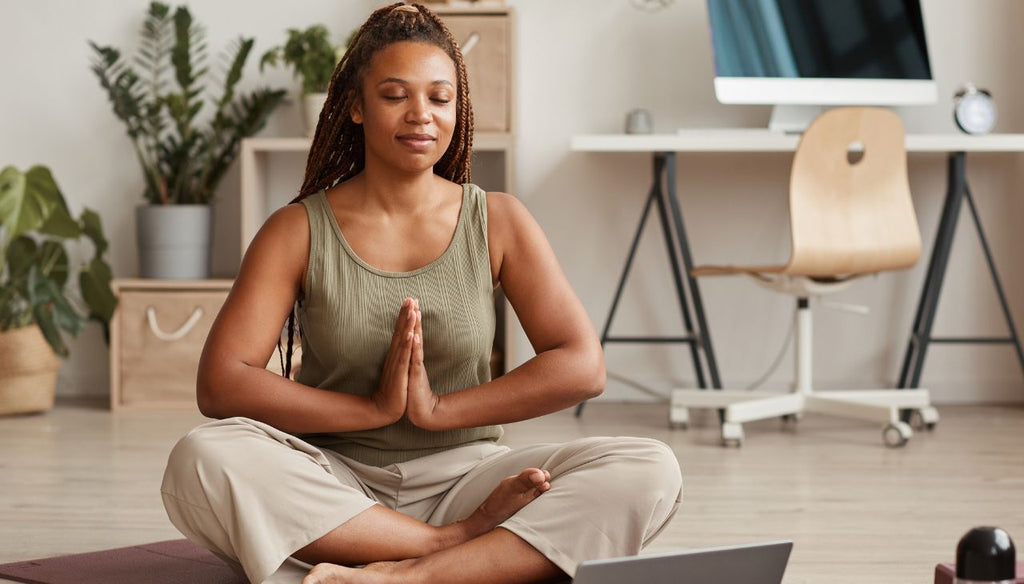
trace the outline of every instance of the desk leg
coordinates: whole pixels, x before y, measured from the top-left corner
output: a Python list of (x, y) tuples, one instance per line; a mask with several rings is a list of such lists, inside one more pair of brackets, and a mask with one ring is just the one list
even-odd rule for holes
[[(721, 390), (722, 386), (716, 360), (714, 354), (709, 329), (707, 325), (702, 299), (697, 281), (691, 274), (694, 266), (676, 190), (676, 170), (674, 153), (660, 153), (656, 156), (664, 157), (667, 183), (666, 196), (669, 208), (670, 208), (688, 285), (697, 320), (697, 340), (703, 350), (711, 380), (712, 388)], [(700, 387), (705, 388), (703, 382)]]
[[(657, 196), (659, 175), (656, 168), (655, 175), (655, 180), (649, 192), (622, 271), (616, 289), (610, 309), (601, 333), (600, 342), (602, 350), (609, 341), (615, 341), (610, 335), (610, 329), (635, 257), (637, 249), (653, 203)], [(577, 405), (575, 412), (575, 417), (580, 417), (587, 402), (585, 401)]]
[[(682, 216), (676, 197), (674, 153), (658, 153), (653, 156), (653, 181), (623, 269), (618, 282), (612, 304), (601, 334), (601, 345), (618, 342), (641, 343), (689, 343), (698, 386), (702, 389), (708, 388), (700, 353), (703, 349), (706, 358), (713, 388), (720, 389), (721, 385), (716, 364), (707, 332), (703, 306), (695, 279), (689, 274), (693, 266), (688, 243), (683, 227)], [(618, 337), (610, 335), (610, 329), (644, 229), (653, 203), (657, 203), (659, 218), (672, 270), (673, 279), (687, 335), (680, 337)], [(690, 311), (689, 301), (692, 301), (699, 329), (695, 332)], [(688, 300), (683, 282), (684, 269), (692, 300)], [(575, 414), (578, 418), (583, 412), (586, 402), (577, 405)], [(680, 255), (684, 263), (680, 267)]]
[(958, 152), (950, 155), (948, 160), (947, 191), (924, 284), (918, 305), (910, 339), (906, 350), (898, 384), (898, 388), (917, 388), (932, 327), (947, 264), (963, 199), (966, 181), (965, 172), (965, 153)]
[[(689, 246), (683, 230), (681, 216), (677, 205), (671, 209), (679, 243), (679, 251), (677, 255), (676, 244), (672, 237), (673, 229), (668, 217), (669, 213), (668, 209), (675, 200), (675, 190), (674, 153), (660, 153), (655, 156), (655, 191), (657, 198), (659, 216), (672, 270), (673, 279), (687, 335), (691, 340), (689, 345), (698, 387), (702, 389), (708, 388), (700, 355), (701, 344), (708, 336), (704, 334), (694, 334), (694, 329), (681, 273), (684, 269), (688, 278), (692, 265), (689, 256)], [(693, 279), (689, 277), (689, 286), (695, 310), (701, 323), (701, 333), (705, 330), (703, 322), (703, 309)], [(709, 355), (708, 361), (713, 372), (714, 359)], [(666, 177), (667, 188), (661, 187), (662, 177)], [(683, 256), (684, 268), (680, 268), (679, 255)]]
[[(899, 379), (898, 388), (918, 388), (928, 345), (933, 342), (948, 343), (982, 343), (1013, 344), (1021, 367), (1024, 372), (1024, 354), (992, 256), (982, 225), (966, 180), (964, 152), (950, 154), (947, 195), (929, 267)], [(966, 198), (971, 213), (1009, 332), (1009, 338), (976, 337), (936, 338), (930, 335), (961, 205)]]
[(966, 200), (979, 236), (986, 260), (1009, 332), (1010, 337), (1002, 339), (974, 339), (975, 342), (985, 342), (1010, 343), (1014, 345), (1023, 373), (1024, 371), (1024, 351), (1022, 351), (1021, 342), (1014, 325), (1004, 291), (1001, 285), (986, 237), (969, 187), (965, 183), (964, 187)]

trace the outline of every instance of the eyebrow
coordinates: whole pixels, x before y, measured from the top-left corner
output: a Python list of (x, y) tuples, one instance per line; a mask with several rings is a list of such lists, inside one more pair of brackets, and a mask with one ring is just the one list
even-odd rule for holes
[[(389, 83), (395, 83), (403, 85), (410, 84), (407, 80), (395, 77), (388, 77), (377, 84), (378, 86), (383, 85)], [(450, 87), (455, 87), (450, 81), (446, 80), (436, 80), (431, 83), (431, 85), (446, 85)]]

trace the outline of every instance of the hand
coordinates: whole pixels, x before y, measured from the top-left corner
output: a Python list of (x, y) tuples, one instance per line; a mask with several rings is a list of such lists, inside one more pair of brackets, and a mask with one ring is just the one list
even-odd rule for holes
[(406, 298), (403, 302), (396, 323), (390, 346), (386, 356), (378, 389), (371, 397), (378, 410), (384, 415), (388, 423), (396, 422), (406, 410), (411, 357), (412, 353), (417, 311), (412, 298)]
[(411, 422), (417, 426), (426, 429), (432, 429), (435, 422), (434, 414), (440, 398), (432, 391), (424, 364), (422, 321), (422, 314), (419, 309), (418, 299), (414, 304), (414, 332), (411, 359), (409, 364), (407, 414)]

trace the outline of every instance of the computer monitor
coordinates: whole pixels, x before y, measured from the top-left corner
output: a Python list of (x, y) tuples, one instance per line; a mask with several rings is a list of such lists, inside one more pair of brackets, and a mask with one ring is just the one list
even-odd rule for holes
[(852, 105), (900, 106), (934, 103), (937, 99), (937, 88), (932, 76), (919, 0), (707, 0), (715, 65), (714, 85), (717, 99), (726, 104), (770, 104), (775, 106), (769, 128), (782, 131), (801, 131), (825, 106)]

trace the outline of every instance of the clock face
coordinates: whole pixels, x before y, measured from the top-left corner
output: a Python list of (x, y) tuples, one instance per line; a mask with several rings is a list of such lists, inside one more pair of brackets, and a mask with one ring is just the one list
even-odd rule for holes
[(982, 93), (967, 93), (957, 103), (954, 114), (955, 121), (960, 129), (971, 134), (987, 133), (994, 127), (996, 119), (996, 108), (990, 97)]

